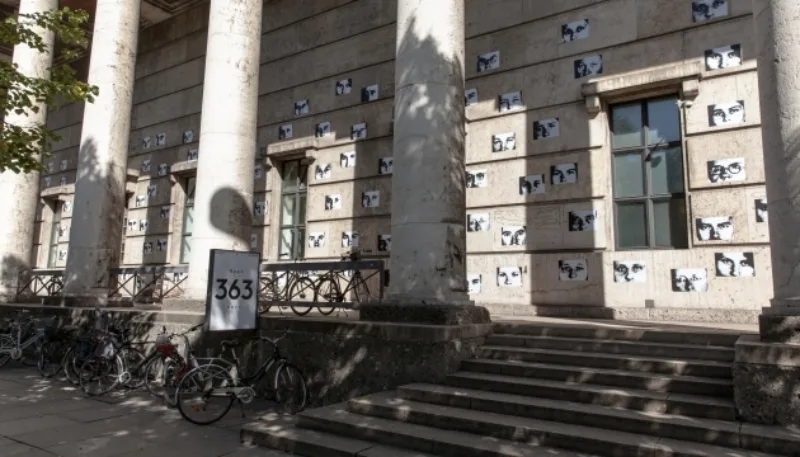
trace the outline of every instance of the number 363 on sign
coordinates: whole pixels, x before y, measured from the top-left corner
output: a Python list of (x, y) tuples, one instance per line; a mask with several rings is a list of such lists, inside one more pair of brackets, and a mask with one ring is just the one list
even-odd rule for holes
[(257, 328), (258, 290), (260, 257), (258, 253), (222, 250), (211, 250), (210, 255), (208, 286), (208, 293), (206, 303), (206, 321), (209, 331), (252, 330)]

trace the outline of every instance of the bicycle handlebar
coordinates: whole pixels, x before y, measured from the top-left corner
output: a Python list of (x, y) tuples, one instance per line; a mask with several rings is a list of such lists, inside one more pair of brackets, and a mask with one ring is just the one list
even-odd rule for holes
[[(270, 343), (275, 346), (281, 341), (287, 337), (289, 333), (289, 329), (286, 329), (281, 336), (273, 339), (268, 337), (260, 336), (253, 337), (248, 341), (265, 341)], [(220, 343), (224, 351), (227, 347), (234, 347), (242, 345), (241, 340), (235, 339), (233, 340), (224, 340)]]

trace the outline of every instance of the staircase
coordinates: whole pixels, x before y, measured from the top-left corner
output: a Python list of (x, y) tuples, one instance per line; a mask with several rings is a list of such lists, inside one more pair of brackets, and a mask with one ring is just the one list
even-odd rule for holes
[(697, 330), (656, 330), (634, 326), (589, 323), (578, 325), (536, 324), (497, 324), (477, 358), (463, 361), (462, 370), (451, 375), (440, 384), (414, 384), (299, 414), (294, 422), (273, 418), (244, 426), (242, 433), (243, 440), (305, 456), (421, 457), (434, 456), (475, 457), (576, 457), (580, 455), (611, 457), (733, 457), (800, 456), (800, 431), (737, 422), (734, 406), (731, 368), (737, 334)]

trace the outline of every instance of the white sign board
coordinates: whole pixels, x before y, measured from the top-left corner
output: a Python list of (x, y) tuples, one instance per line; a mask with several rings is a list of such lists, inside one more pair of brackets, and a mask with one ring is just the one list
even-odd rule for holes
[(259, 277), (260, 256), (258, 253), (222, 250), (213, 249), (210, 253), (208, 292), (206, 303), (206, 322), (208, 331), (252, 330), (257, 328)]

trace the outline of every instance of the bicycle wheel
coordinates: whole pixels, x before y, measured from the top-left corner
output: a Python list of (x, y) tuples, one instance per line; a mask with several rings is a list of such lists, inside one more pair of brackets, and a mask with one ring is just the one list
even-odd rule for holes
[(40, 373), (43, 377), (48, 378), (55, 376), (62, 370), (65, 354), (68, 351), (66, 345), (60, 341), (47, 341), (44, 345), (42, 349), (37, 367)]
[(358, 304), (367, 303), (372, 299), (367, 283), (361, 274), (357, 273), (356, 277), (354, 279), (354, 285), (353, 290), (354, 298), (354, 302)]
[(232, 377), (225, 369), (217, 365), (203, 365), (190, 370), (181, 380), (176, 395), (177, 407), (182, 416), (188, 421), (197, 425), (209, 425), (215, 423), (228, 413), (236, 396), (231, 390), (234, 384)]
[(14, 342), (12, 338), (6, 335), (0, 335), (0, 367), (4, 366), (11, 358), (11, 352), (14, 347)]
[(303, 410), (306, 406), (308, 398), (307, 385), (301, 371), (295, 366), (285, 362), (276, 373), (274, 390), (276, 397), (276, 401), (283, 407), (285, 411), (291, 414), (295, 414)]
[(311, 306), (294, 305), (294, 302), (304, 302), (313, 303), (315, 299), (315, 286), (314, 281), (307, 277), (301, 277), (294, 281), (289, 292), (289, 301), (292, 302), (291, 308), (294, 313), (299, 316), (303, 316), (307, 314), (311, 311)]
[[(318, 303), (337, 303), (342, 301), (341, 291), (337, 281), (331, 277), (325, 277), (320, 279), (315, 289), (315, 296), (314, 301)], [(317, 308), (320, 313), (327, 316), (331, 314), (336, 308), (336, 306), (326, 306), (318, 305)]]
[(62, 367), (66, 378), (68, 382), (74, 385), (79, 385), (79, 379), (78, 366), (77, 368), (76, 363), (77, 356), (74, 347), (68, 349), (63, 359), (62, 363)]
[(124, 363), (119, 355), (112, 358), (98, 357), (90, 357), (82, 366), (79, 373), (79, 378), (80, 386), (83, 392), (90, 396), (101, 396), (109, 392), (119, 384), (120, 376), (124, 369)]
[(145, 381), (144, 370), (142, 364), (146, 357), (140, 350), (130, 347), (126, 347), (122, 352), (123, 361), (125, 370), (121, 380), (125, 386), (130, 389), (139, 389), (144, 385)]
[(145, 381), (146, 388), (151, 394), (164, 400), (167, 405), (172, 407), (176, 406), (175, 398), (175, 394), (177, 390), (180, 372), (185, 369), (182, 363), (170, 358), (156, 357), (149, 362), (145, 369), (146, 376)]
[(19, 361), (26, 366), (32, 367), (38, 365), (44, 343), (43, 339), (40, 337), (36, 342), (27, 347), (28, 348), (23, 349), (21, 357)]

